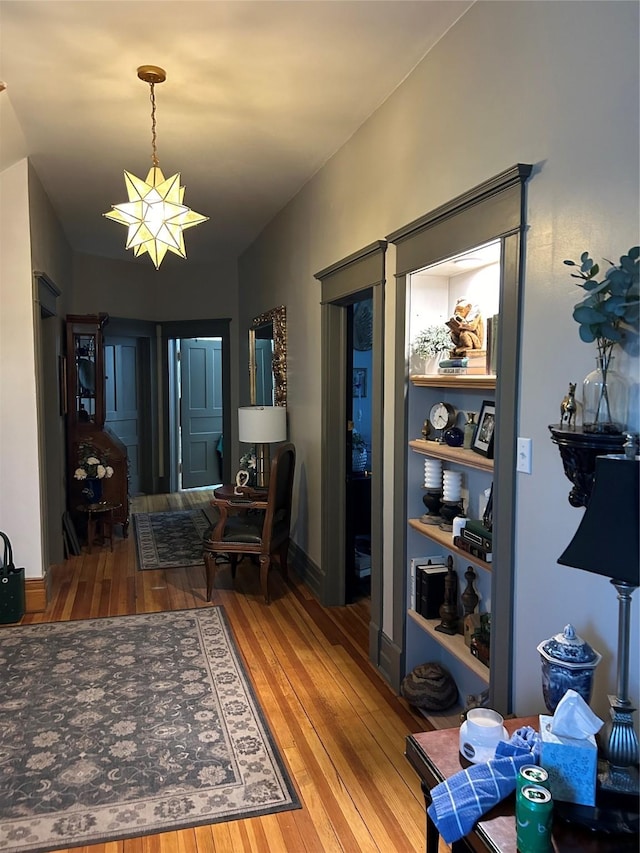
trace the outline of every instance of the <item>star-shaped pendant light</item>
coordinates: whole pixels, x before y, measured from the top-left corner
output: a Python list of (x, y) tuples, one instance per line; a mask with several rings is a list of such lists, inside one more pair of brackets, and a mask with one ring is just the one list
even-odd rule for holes
[(103, 215), (128, 227), (126, 249), (132, 249), (136, 257), (148, 253), (157, 270), (168, 250), (186, 259), (183, 231), (209, 219), (183, 204), (185, 187), (181, 186), (179, 173), (165, 179), (160, 167), (156, 151), (155, 84), (164, 82), (166, 75), (164, 69), (156, 66), (146, 65), (138, 68), (138, 77), (149, 84), (152, 109), (152, 166), (145, 181), (126, 171), (124, 171), (125, 181), (129, 202), (113, 205), (113, 209)]

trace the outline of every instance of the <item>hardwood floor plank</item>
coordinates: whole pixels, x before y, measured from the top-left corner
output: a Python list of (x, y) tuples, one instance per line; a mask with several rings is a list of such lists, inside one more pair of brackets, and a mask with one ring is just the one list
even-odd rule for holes
[[(423, 853), (425, 833), (424, 804), (417, 777), (404, 757), (405, 734), (433, 728), (388, 687), (368, 660), (368, 601), (344, 607), (324, 608), (292, 572), (287, 583), (276, 566), (269, 574), (272, 603), (267, 606), (261, 594), (258, 568), (247, 559), (240, 564), (233, 582), (228, 564), (217, 567), (213, 604), (222, 605), (258, 700), (301, 800), (302, 808), (267, 816), (226, 822), (65, 851), (59, 853), (321, 853)], [(117, 527), (113, 550), (96, 545), (91, 555), (84, 552), (51, 569), (51, 598), (45, 613), (25, 615), (24, 624), (31, 623), (206, 607), (204, 567), (138, 571), (133, 526), (127, 539)], [(139, 496), (132, 500), (132, 512), (150, 512), (203, 506), (209, 499), (210, 489), (166, 495)]]

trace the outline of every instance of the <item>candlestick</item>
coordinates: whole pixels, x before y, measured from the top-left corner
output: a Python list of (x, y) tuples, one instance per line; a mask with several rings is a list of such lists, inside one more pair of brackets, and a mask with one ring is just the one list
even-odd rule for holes
[(462, 487), (462, 474), (458, 472), (447, 470), (443, 471), (443, 500), (453, 503), (458, 503), (461, 499), (462, 495), (461, 491)]

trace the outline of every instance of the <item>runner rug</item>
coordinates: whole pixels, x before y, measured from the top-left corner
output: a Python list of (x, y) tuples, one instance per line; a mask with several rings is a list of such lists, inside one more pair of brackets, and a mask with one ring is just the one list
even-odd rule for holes
[(0, 770), (0, 851), (52, 851), (299, 808), (300, 803), (245, 672), (222, 607), (216, 606), (199, 609), (21, 626), (3, 629), (0, 646)]
[(147, 513), (141, 512), (133, 514), (133, 525), (135, 533), (138, 564), (139, 569), (144, 570), (173, 568), (204, 565), (202, 541), (205, 533), (211, 527), (211, 522), (203, 509), (168, 511)]

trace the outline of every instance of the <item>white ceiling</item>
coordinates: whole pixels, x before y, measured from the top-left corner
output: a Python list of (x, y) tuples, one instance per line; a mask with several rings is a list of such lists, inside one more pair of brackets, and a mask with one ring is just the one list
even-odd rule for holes
[(167, 177), (179, 171), (186, 189), (185, 204), (211, 219), (185, 233), (188, 258), (205, 263), (227, 255), (235, 257), (386, 99), (474, 0), (351, 0), (195, 0), (105, 0), (0, 0), (0, 79), (8, 85), (0, 98), (8, 98), (26, 139), (27, 151), (75, 251), (131, 260), (124, 248), (125, 228), (100, 216), (126, 199), (123, 169), (144, 179), (151, 164), (151, 126), (149, 86), (137, 78), (136, 68), (145, 63), (164, 67), (168, 80), (156, 87), (157, 147), (160, 166)]

